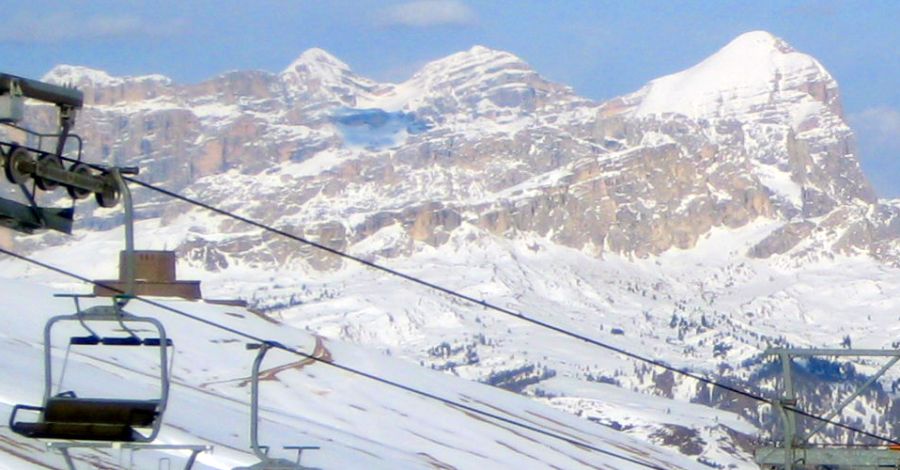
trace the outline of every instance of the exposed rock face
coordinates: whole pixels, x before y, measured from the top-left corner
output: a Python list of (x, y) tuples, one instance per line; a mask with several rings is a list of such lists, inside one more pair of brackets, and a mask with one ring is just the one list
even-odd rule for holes
[(796, 246), (800, 241), (809, 236), (815, 226), (812, 222), (805, 221), (786, 224), (776, 230), (758, 244), (751, 249), (750, 256), (758, 258), (766, 258), (778, 254), (784, 254)]
[[(431, 63), (402, 84), (379, 83), (355, 75), (347, 65), (318, 48), (307, 51), (281, 73), (231, 72), (196, 85), (178, 85), (163, 77), (117, 77), (81, 67), (58, 66), (44, 78), (77, 85), (86, 91), (87, 107), (78, 124), (89, 159), (142, 166), (143, 178), (338, 248), (354, 247), (373, 256), (402, 256), (419, 243), (440, 247), (457, 227), (469, 223), (503, 237), (529, 232), (599, 255), (606, 250), (644, 258), (673, 248), (688, 249), (714, 227), (739, 228), (763, 217), (786, 223), (752, 250), (752, 256), (765, 257), (812, 250), (864, 251), (887, 261), (897, 258), (898, 207), (879, 204), (859, 167), (851, 132), (843, 120), (837, 83), (817, 61), (765, 32), (745, 33), (697, 66), (653, 81), (635, 93), (600, 104), (575, 96), (571, 89), (547, 81), (514, 55), (479, 46)], [(228, 241), (212, 243), (201, 233), (180, 249), (212, 269), (232, 263), (288, 263), (301, 260), (326, 270), (337, 262), (230, 223), (210, 231), (235, 233)], [(187, 208), (154, 204), (152, 194), (138, 194), (144, 217), (175, 218)]]

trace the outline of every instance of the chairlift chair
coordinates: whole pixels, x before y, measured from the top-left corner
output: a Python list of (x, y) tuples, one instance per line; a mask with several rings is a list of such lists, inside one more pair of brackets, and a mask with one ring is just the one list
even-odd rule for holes
[(300, 461), (304, 450), (318, 450), (319, 446), (283, 446), (287, 450), (297, 450), (297, 456), (295, 461), (288, 460), (283, 458), (276, 458), (268, 456), (269, 446), (260, 445), (258, 439), (259, 392), (260, 372), (261, 365), (265, 356), (269, 349), (280, 345), (274, 342), (264, 342), (259, 344), (247, 344), (247, 350), (257, 350), (257, 354), (253, 363), (251, 378), (251, 426), (250, 430), (251, 448), (260, 461), (250, 466), (242, 467), (236, 467), (232, 470), (314, 470), (314, 468), (301, 465)]
[[(33, 438), (123, 442), (149, 442), (155, 439), (160, 429), (169, 391), (169, 377), (168, 348), (172, 346), (161, 323), (153, 318), (136, 316), (121, 310), (134, 293), (134, 263), (133, 210), (131, 196), (122, 174), (137, 174), (137, 168), (119, 168), (101, 169), (101, 175), (92, 174), (95, 168), (81, 163), (81, 139), (69, 132), (74, 123), (75, 113), (83, 104), (83, 94), (78, 90), (0, 73), (0, 123), (27, 133), (39, 143), (36, 149), (0, 140), (0, 157), (7, 179), (21, 188), (30, 205), (0, 198), (0, 224), (27, 233), (40, 229), (48, 228), (70, 233), (74, 209), (39, 208), (34, 197), (35, 188), (28, 190), (26, 183), (32, 180), (34, 187), (47, 191), (63, 184), (75, 200), (94, 194), (99, 206), (114, 207), (121, 197), (125, 207), (126, 268), (126, 294), (115, 299), (112, 306), (97, 306), (82, 310), (75, 295), (76, 314), (51, 317), (44, 329), (45, 388), (42, 406), (16, 405), (9, 419), (10, 428), (16, 433)], [(53, 393), (53, 379), (51, 358), (53, 326), (60, 322), (78, 322), (89, 334), (70, 338), (68, 346), (141, 347), (158, 349), (160, 361), (159, 397), (151, 400), (77, 397), (73, 392)], [(41, 134), (15, 124), (23, 119), (25, 97), (54, 104), (58, 108), (59, 132), (55, 134)], [(87, 325), (96, 322), (115, 322), (126, 335), (101, 336)], [(71, 137), (78, 142), (78, 158), (72, 167), (65, 169), (62, 164), (64, 147)], [(143, 337), (127, 324), (148, 324), (156, 330), (156, 336)], [(38, 421), (16, 421), (18, 411), (39, 412)], [(56, 150), (52, 153), (41, 149), (44, 138), (56, 139)]]
[[(16, 433), (31, 438), (85, 441), (143, 442), (153, 441), (159, 432), (168, 398), (169, 386), (168, 348), (174, 344), (166, 335), (163, 325), (154, 318), (136, 316), (122, 310), (119, 305), (106, 306), (94, 306), (74, 314), (51, 317), (44, 329), (44, 354), (45, 386), (42, 406), (15, 405), (9, 420), (10, 428)], [(53, 377), (51, 359), (51, 334), (54, 326), (61, 322), (77, 322), (89, 333), (85, 336), (74, 336), (69, 339), (69, 346), (138, 347), (159, 349), (159, 398), (143, 400), (95, 397), (80, 397), (71, 392), (53, 393)], [(88, 325), (98, 322), (118, 323), (125, 335), (111, 336), (100, 336)], [(16, 421), (19, 410), (25, 410), (40, 413), (38, 421)], [(152, 326), (156, 331), (154, 336), (140, 336), (132, 326), (140, 324)]]

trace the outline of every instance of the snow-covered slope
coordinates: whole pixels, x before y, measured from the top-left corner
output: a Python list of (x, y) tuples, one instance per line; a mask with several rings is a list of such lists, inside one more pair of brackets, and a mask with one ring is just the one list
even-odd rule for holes
[[(393, 261), (378, 257), (379, 246), (358, 254), (389, 263), (391, 267), (619, 347), (771, 396), (775, 394), (773, 378), (760, 354), (770, 345), (838, 347), (847, 337), (856, 348), (891, 348), (898, 329), (883, 327), (894, 319), (900, 287), (900, 272), (863, 257), (840, 257), (797, 267), (748, 258), (742, 254), (777, 223), (772, 221), (739, 230), (717, 231), (695, 248), (640, 261), (611, 256), (601, 261), (536, 238), (510, 241), (493, 240), (462, 229), (441, 251), (420, 243), (411, 258)], [(748, 443), (753, 436), (770, 434), (770, 424), (757, 428), (766, 406), (713, 393), (696, 383), (539, 328), (352, 265), (333, 272), (261, 269), (234, 264), (218, 273), (207, 273), (200, 264), (181, 264), (181, 279), (203, 278), (207, 298), (244, 297), (264, 315), (297, 329), (287, 332), (249, 315), (237, 324), (309, 349), (314, 340), (301, 331), (367, 346), (368, 360), (352, 354), (347, 361), (368, 364), (376, 357), (408, 363), (398, 380), (422, 384), (416, 376), (433, 377), (431, 369), (522, 393), (544, 403), (638, 439), (645, 446), (668, 447), (702, 461), (753, 469)], [(98, 279), (114, 273), (120, 233), (116, 230), (80, 235), (81, 253), (93, 256), (90, 264), (63, 247), (42, 251), (36, 256)], [(138, 224), (138, 246), (150, 249), (176, 244), (193, 226), (211, 221), (184, 217), (164, 226), (153, 220)], [(5, 261), (0, 266), (7, 277), (74, 289), (70, 282), (19, 262)], [(229, 374), (218, 370), (218, 359), (186, 360), (201, 365), (198, 382), (246, 376), (246, 362), (227, 358)], [(207, 342), (192, 340), (183, 355), (216, 356), (225, 338), (217, 336)], [(881, 390), (850, 414), (862, 423), (883, 412), (880, 408)], [(839, 398), (848, 384), (835, 384), (825, 376), (817, 391), (824, 403)], [(220, 307), (203, 307), (205, 317), (237, 322)], [(364, 398), (352, 394), (338, 403), (372, 407)], [(880, 364), (865, 363), (855, 366), (860, 374), (874, 371)], [(247, 357), (237, 343), (228, 357)], [(429, 390), (444, 391), (457, 386), (442, 382)], [(885, 379), (884, 388), (900, 378), (895, 371)], [(341, 351), (339, 343), (327, 342), (330, 352)], [(30, 325), (34, 336), (41, 321), (36, 319)], [(186, 309), (201, 308), (198, 304), (178, 303)], [(394, 395), (390, 400), (402, 403), (410, 399)], [(328, 396), (339, 396), (336, 387)]]
[[(276, 449), (283, 445), (318, 445), (321, 450), (305, 453), (304, 464), (324, 468), (486, 468), (554, 467), (643, 468), (632, 463), (505, 424), (286, 353), (271, 352), (268, 357), (263, 385), (261, 440), (273, 446), (273, 454), (287, 454)], [(201, 454), (197, 468), (225, 469), (255, 461), (248, 452), (248, 375), (253, 353), (244, 350), (244, 341), (157, 308), (134, 302), (127, 307), (132, 313), (159, 317), (176, 343), (171, 400), (165, 416), (165, 426), (156, 444), (214, 445), (214, 452)], [(608, 428), (582, 420), (508, 392), (427, 370), (371, 350), (316, 338), (305, 332), (271, 322), (245, 310), (194, 302), (170, 301), (167, 305), (233, 328), (298, 348), (312, 355), (552, 432), (656, 466), (671, 468), (697, 468), (696, 463)], [(72, 312), (69, 300), (53, 299), (47, 286), (5, 278), (2, 290), (2, 321), (9, 325), (0, 336), (0, 348), (4, 358), (3, 379), (0, 383), (0, 413), (7, 414), (15, 403), (35, 403), (41, 397), (41, 325), (51, 315)], [(114, 348), (75, 348), (71, 351), (63, 385), (81, 396), (153, 397), (153, 375), (159, 371), (152, 354), (130, 354)], [(0, 460), (11, 468), (42, 468), (41, 463), (61, 467), (63, 457), (43, 450), (40, 443), (12, 435), (7, 428), (1, 431)], [(75, 450), (81, 464), (92, 461), (114, 467), (120, 457), (115, 450), (102, 452)], [(138, 468), (156, 468), (156, 459), (168, 456), (160, 451), (144, 451)], [(53, 336), (65, 345), (65, 336), (84, 333), (64, 325)], [(61, 346), (53, 354), (57, 372), (66, 350)]]

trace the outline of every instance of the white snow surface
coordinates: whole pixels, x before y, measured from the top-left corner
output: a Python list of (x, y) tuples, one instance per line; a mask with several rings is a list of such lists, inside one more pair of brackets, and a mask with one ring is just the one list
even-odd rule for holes
[(795, 51), (780, 39), (765, 31), (754, 31), (739, 36), (719, 51), (698, 64), (686, 70), (654, 80), (641, 93), (645, 94), (634, 114), (638, 116), (668, 113), (682, 114), (694, 118), (731, 116), (743, 113), (770, 102), (774, 95), (791, 86), (802, 83), (812, 76), (830, 77), (821, 65), (811, 56)]
[(157, 74), (134, 76), (114, 76), (105, 71), (84, 66), (70, 65), (57, 65), (44, 75), (40, 80), (65, 85), (92, 86), (113, 86), (120, 85), (126, 82), (139, 82), (148, 81), (159, 82), (165, 84), (171, 83), (171, 79), (165, 76)]
[[(276, 272), (231, 260), (229, 269), (213, 273), (187, 262), (179, 266), (180, 279), (203, 279), (207, 298), (244, 298), (279, 322), (277, 326), (241, 309), (186, 302), (171, 303), (200, 316), (311, 351), (318, 334), (336, 361), (455, 399), (485, 404), (508, 415), (561, 423), (555, 429), (590, 439), (594, 445), (633, 450), (684, 468), (700, 468), (696, 461), (673, 456), (660, 447), (659, 433), (674, 425), (697, 432), (705, 461), (754, 469), (749, 453), (721, 448), (731, 431), (754, 435), (759, 431), (736, 415), (689, 402), (697, 384), (677, 377), (670, 393), (659, 395), (657, 372), (626, 358), (350, 264), (332, 272), (318, 272), (299, 264)], [(495, 239), (465, 225), (453, 232), (450, 244), (439, 250), (420, 244), (410, 259), (379, 259), (378, 250), (406, 234), (389, 228), (354, 251), (402, 271), (611, 344), (715, 377), (724, 363), (733, 367), (760, 354), (771, 342), (780, 339), (797, 346), (837, 347), (846, 334), (857, 348), (889, 348), (900, 329), (892, 326), (900, 291), (900, 272), (863, 257), (840, 257), (781, 267), (778, 260), (751, 260), (743, 253), (782, 223), (764, 220), (739, 230), (715, 229), (693, 250), (676, 250), (642, 261), (607, 255), (602, 261), (538, 238)], [(263, 388), (268, 410), (264, 427), (287, 442), (320, 445), (324, 450), (310, 454), (309, 464), (330, 468), (338, 465), (413, 468), (424, 466), (422, 453), (462, 468), (558, 465), (564, 469), (593, 465), (628, 468), (626, 464), (517, 431), (507, 431), (439, 405), (316, 365), (288, 372)], [(164, 442), (224, 444), (227, 449), (202, 459), (210, 468), (225, 468), (237, 461), (246, 462), (246, 390), (235, 382), (246, 376), (251, 357), (234, 338), (133, 303), (136, 312), (157, 315), (165, 321), (178, 345), (175, 397), (184, 396), (191, 404), (173, 406)], [(49, 314), (69, 311), (63, 301), (49, 300), (49, 291), (84, 289), (80, 284), (20, 262), (5, 259), (0, 266), (5, 279), (2, 314), (9, 315), (5, 357), (16, 357), (0, 392), (6, 404), (34, 402), (40, 394), (39, 352), (40, 326)], [(120, 231), (82, 233), (69, 245), (42, 250), (35, 257), (97, 279), (114, 274)], [(138, 223), (138, 247), (159, 250), (191, 235), (226, 239), (236, 234), (215, 234), (216, 218), (190, 213), (164, 226), (155, 220)], [(432, 367), (466, 379), (486, 381), (495, 374), (530, 366), (556, 373), (524, 388), (537, 401), (624, 432), (556, 412), (520, 396), (427, 370)], [(673, 315), (693, 324), (686, 332), (672, 327)], [(456, 348), (472, 348), (478, 360), (468, 361)], [(862, 362), (856, 370), (873, 372), (879, 364)], [(733, 370), (736, 377), (749, 377), (753, 368)], [(728, 349), (723, 357), (716, 356), (717, 344)], [(894, 371), (884, 381), (899, 378)], [(452, 432), (466, 428), (464, 437)], [(181, 428), (177, 438), (168, 432)]]
[[(262, 383), (261, 440), (273, 445), (273, 454), (291, 458), (277, 449), (282, 445), (319, 445), (322, 449), (305, 453), (304, 464), (320, 468), (432, 468), (436, 465), (451, 465), (456, 468), (583, 468), (644, 468), (631, 463), (483, 417), (321, 364), (311, 363), (277, 350), (269, 355), (265, 369), (271, 371), (287, 366)], [(167, 306), (266, 339), (275, 341), (362, 371), (607, 450), (665, 468), (701, 468), (696, 462), (631, 436), (576, 417), (513, 393), (435, 372), (379, 351), (316, 337), (304, 330), (267, 320), (244, 309), (187, 301), (163, 300)], [(132, 313), (161, 319), (176, 344), (171, 398), (158, 444), (213, 445), (216, 450), (201, 455), (196, 469), (225, 469), (254, 462), (247, 450), (248, 396), (247, 378), (253, 354), (244, 350), (245, 340), (135, 300), (126, 308)], [(37, 404), (42, 392), (42, 326), (52, 315), (72, 313), (70, 300), (50, 297), (52, 292), (84, 290), (69, 281), (5, 260), (0, 299), (0, 313), (6, 326), (0, 334), (0, 350), (4, 359), (0, 389), (0, 414), (4, 422), (14, 403)], [(151, 399), (155, 392), (155, 355), (128, 351), (74, 348), (69, 355), (64, 382), (56, 390), (74, 390), (81, 396)], [(10, 468), (61, 467), (62, 457), (0, 427), (0, 464)], [(114, 451), (75, 450), (80, 466), (93, 462), (114, 466), (129, 456)], [(156, 468), (157, 459), (169, 458), (177, 463), (186, 456), (149, 450), (138, 454), (139, 468)], [(79, 256), (62, 263), (72, 268), (89, 266), (88, 260), (108, 251), (109, 238)], [(83, 334), (79, 327), (63, 324), (53, 337), (63, 345), (67, 336)], [(58, 344), (53, 351), (54, 369), (60, 372), (66, 349)], [(107, 302), (97, 298), (86, 305)]]

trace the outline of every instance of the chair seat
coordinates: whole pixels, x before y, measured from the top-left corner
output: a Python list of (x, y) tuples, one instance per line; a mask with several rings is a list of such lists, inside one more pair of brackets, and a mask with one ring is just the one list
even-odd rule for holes
[(113, 441), (128, 442), (143, 441), (147, 438), (135, 429), (151, 427), (159, 416), (159, 400), (149, 400), (87, 399), (69, 396), (56, 396), (48, 399), (44, 407), (18, 405), (9, 419), (14, 420), (15, 410), (22, 409), (42, 412), (40, 422), (11, 422), (10, 426), (13, 431), (26, 437), (52, 439), (64, 439), (86, 441)]
[(158, 414), (159, 401), (155, 400), (90, 399), (71, 397), (53, 397), (48, 399), (44, 410), (43, 421), (51, 423), (83, 423), (109, 425), (120, 425), (136, 427), (144, 427), (151, 426)]
[(116, 425), (81, 423), (37, 422), (33, 423), (25, 422), (13, 423), (12, 430), (21, 435), (32, 438), (77, 440), (82, 441), (109, 441), (132, 442), (139, 440), (139, 435), (128, 425)]

